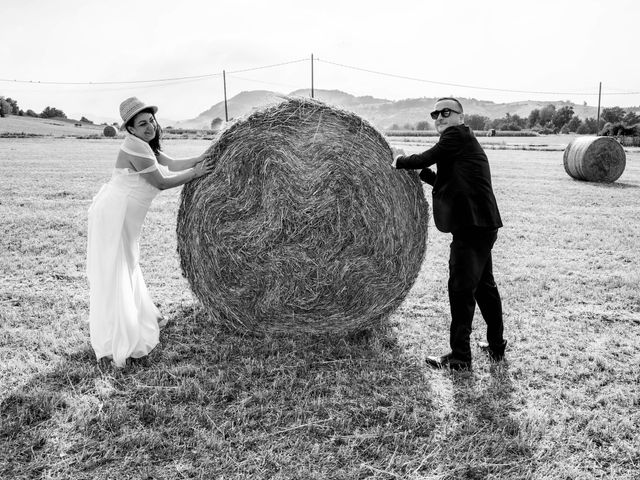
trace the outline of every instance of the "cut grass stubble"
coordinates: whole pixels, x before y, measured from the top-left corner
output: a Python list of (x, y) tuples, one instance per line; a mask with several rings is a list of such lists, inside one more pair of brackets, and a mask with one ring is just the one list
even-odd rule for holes
[[(96, 362), (89, 345), (86, 323), (88, 291), (84, 274), (87, 207), (112, 166), (118, 140), (0, 140), (2, 243), (0, 297), (0, 478), (312, 478), (547, 479), (634, 478), (640, 465), (637, 443), (639, 428), (640, 305), (638, 289), (640, 167), (638, 154), (629, 154), (626, 171), (617, 183), (606, 186), (570, 180), (563, 170), (561, 152), (489, 151), (496, 192), (505, 223), (494, 251), (494, 268), (504, 303), (509, 362), (494, 367), (474, 349), (474, 372), (459, 374), (429, 371), (423, 365), (423, 355), (446, 352), (449, 319), (446, 285), (449, 236), (437, 233), (431, 225), (425, 265), (415, 286), (388, 326), (358, 337), (245, 336), (211, 323), (201, 312), (180, 273), (174, 233), (179, 192), (165, 192), (153, 204), (142, 235), (142, 266), (150, 291), (171, 323), (161, 334), (161, 345), (147, 358), (119, 372)], [(200, 153), (209, 142), (167, 142), (166, 149), (177, 156)], [(485, 335), (481, 316), (474, 323), (474, 339)]]

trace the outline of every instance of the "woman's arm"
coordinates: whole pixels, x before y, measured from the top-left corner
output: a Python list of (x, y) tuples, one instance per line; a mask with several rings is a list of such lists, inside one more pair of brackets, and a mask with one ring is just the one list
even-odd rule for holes
[(197, 164), (203, 161), (205, 157), (204, 153), (199, 156), (179, 159), (174, 159), (163, 152), (161, 152), (157, 155), (158, 163), (159, 163), (167, 167), (171, 171), (180, 171), (192, 168)]
[(193, 180), (209, 173), (214, 169), (213, 163), (205, 164), (205, 162), (201, 162), (196, 164), (193, 168), (187, 170), (179, 174), (169, 177), (164, 177), (157, 169), (150, 172), (142, 174), (144, 179), (149, 183), (160, 190), (164, 190), (180, 186)]

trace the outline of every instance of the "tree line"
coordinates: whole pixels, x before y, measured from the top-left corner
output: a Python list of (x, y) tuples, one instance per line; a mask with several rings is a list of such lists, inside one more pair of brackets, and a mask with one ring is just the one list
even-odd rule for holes
[[(518, 131), (528, 130), (543, 134), (574, 133), (580, 134), (623, 135), (640, 136), (640, 116), (630, 109), (626, 110), (618, 106), (602, 109), (599, 123), (596, 118), (588, 117), (583, 120), (575, 114), (572, 106), (563, 106), (557, 109), (555, 105), (551, 104), (542, 108), (532, 110), (527, 118), (514, 114), (507, 113), (503, 118), (491, 119), (486, 116), (475, 114), (465, 114), (465, 124), (474, 130)], [(433, 124), (425, 120), (418, 122), (414, 125), (406, 123), (402, 128), (395, 124), (389, 130), (433, 130)]]
[(0, 117), (4, 117), (7, 115), (12, 115), (25, 116), (37, 118), (67, 118), (65, 113), (57, 108), (48, 106), (39, 114), (30, 109), (25, 112), (18, 105), (17, 101), (9, 97), (0, 96)]
[(589, 117), (582, 119), (574, 114), (573, 106), (563, 106), (558, 109), (552, 104), (539, 109), (532, 110), (527, 118), (522, 118), (516, 114), (512, 115), (507, 113), (504, 117), (492, 120), (487, 117), (479, 115), (473, 115), (465, 116), (465, 121), (472, 129), (487, 130), (517, 131), (528, 129), (543, 134), (573, 133), (582, 134), (623, 135), (640, 135), (640, 116), (632, 110), (626, 110), (620, 107), (603, 108), (599, 121), (595, 118)]

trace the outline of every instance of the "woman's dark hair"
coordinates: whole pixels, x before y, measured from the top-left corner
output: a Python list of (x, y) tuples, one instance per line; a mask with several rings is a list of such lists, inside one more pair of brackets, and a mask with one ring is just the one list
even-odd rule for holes
[(161, 150), (162, 129), (158, 123), (154, 113), (152, 109), (148, 108), (149, 109), (144, 109), (134, 115), (124, 126), (127, 132), (129, 127), (132, 127), (136, 117), (141, 113), (150, 113), (155, 122), (156, 126), (156, 134), (153, 139), (149, 141), (149, 145), (156, 156), (158, 155)]

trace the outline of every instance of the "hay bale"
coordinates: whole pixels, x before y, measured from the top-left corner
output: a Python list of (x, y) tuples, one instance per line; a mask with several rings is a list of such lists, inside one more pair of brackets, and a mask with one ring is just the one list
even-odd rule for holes
[(621, 176), (626, 166), (626, 156), (623, 147), (614, 138), (606, 137), (588, 136), (584, 137), (577, 137), (564, 149), (563, 160), (565, 170), (573, 179), (608, 183), (613, 182)]
[(117, 134), (117, 130), (114, 126), (108, 125), (103, 129), (103, 135), (106, 137), (115, 137)]
[(289, 98), (277, 105), (260, 110), (226, 128), (207, 152), (208, 160), (216, 163), (214, 173), (183, 186), (177, 224), (178, 249), (183, 274), (211, 317), (239, 329), (260, 332), (336, 333), (343, 334), (366, 330), (382, 322), (399, 306), (416, 279), (426, 250), (428, 207), (419, 178), (415, 172), (397, 171), (390, 166), (392, 159), (390, 147), (380, 133), (356, 115), (313, 100)]

